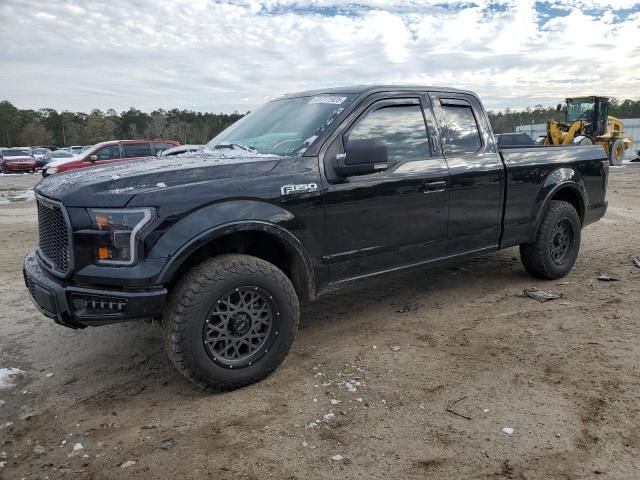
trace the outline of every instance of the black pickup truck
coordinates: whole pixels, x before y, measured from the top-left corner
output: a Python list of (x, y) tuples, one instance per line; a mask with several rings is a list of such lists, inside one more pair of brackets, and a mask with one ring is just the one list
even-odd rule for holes
[(347, 281), (519, 245), (524, 268), (537, 278), (554, 279), (568, 274), (578, 255), (582, 228), (604, 216), (609, 163), (601, 146), (537, 147), (498, 150), (480, 99), (472, 92), (430, 87), (368, 86), (293, 93), (267, 103), (215, 137), (203, 151), (165, 159), (159, 158), (63, 173), (46, 178), (36, 188), (39, 223), (39, 247), (25, 258), (24, 277), (31, 297), (41, 312), (67, 327), (78, 328), (131, 320), (156, 321), (162, 325), (167, 352), (176, 367), (195, 384), (217, 390), (228, 390), (260, 380), (281, 364), (291, 346), (298, 326), (299, 300), (309, 301)]

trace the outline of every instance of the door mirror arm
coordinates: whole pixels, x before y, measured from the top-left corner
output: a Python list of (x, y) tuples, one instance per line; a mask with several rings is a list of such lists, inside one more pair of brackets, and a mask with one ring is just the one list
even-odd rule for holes
[(333, 160), (333, 165), (335, 173), (342, 177), (370, 174), (388, 169), (388, 153), (386, 145), (382, 141), (375, 139), (365, 139), (361, 140), (346, 141), (345, 153), (338, 153)]

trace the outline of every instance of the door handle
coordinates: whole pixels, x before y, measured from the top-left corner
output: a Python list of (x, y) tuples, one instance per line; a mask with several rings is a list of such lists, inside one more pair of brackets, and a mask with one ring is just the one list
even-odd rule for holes
[(447, 181), (432, 181), (428, 182), (423, 182), (423, 193), (434, 193), (446, 191)]

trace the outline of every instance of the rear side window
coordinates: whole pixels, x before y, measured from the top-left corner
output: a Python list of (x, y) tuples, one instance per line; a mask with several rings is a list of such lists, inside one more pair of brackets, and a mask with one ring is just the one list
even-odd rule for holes
[(358, 140), (376, 139), (381, 141), (387, 146), (389, 165), (408, 160), (428, 159), (430, 155), (428, 144), (426, 126), (420, 105), (400, 105), (384, 107), (368, 113), (350, 133), (347, 142)]
[(445, 150), (449, 153), (463, 154), (464, 153), (473, 153), (477, 151), (481, 148), (482, 144), (477, 123), (470, 105), (455, 105), (443, 104), (442, 109), (444, 113), (444, 119), (447, 126), (448, 139)]
[(96, 155), (98, 160), (102, 160), (119, 159), (120, 157), (120, 150), (119, 145), (113, 145), (104, 147), (94, 154)]
[(147, 143), (141, 143), (137, 144), (122, 144), (123, 150), (124, 158), (143, 157), (152, 155), (150, 145)]

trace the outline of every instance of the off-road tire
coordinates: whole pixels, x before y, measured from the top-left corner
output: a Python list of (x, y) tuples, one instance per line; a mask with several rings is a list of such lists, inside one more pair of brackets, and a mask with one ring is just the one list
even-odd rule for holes
[[(189, 380), (200, 387), (214, 391), (228, 391), (260, 381), (274, 371), (283, 361), (290, 349), (298, 329), (299, 313), (298, 297), (290, 280), (280, 269), (261, 259), (247, 255), (227, 254), (206, 260), (192, 269), (183, 276), (171, 293), (167, 307), (167, 312), (162, 321), (165, 349), (174, 366)], [(266, 353), (252, 364), (236, 369), (216, 363), (205, 346), (203, 331), (210, 311), (225, 293), (246, 285), (255, 286), (270, 296), (279, 313), (276, 336)]]
[[(581, 223), (580, 218), (574, 206), (565, 201), (551, 200), (542, 219), (534, 242), (520, 245), (520, 252), (521, 260), (527, 272), (536, 277), (544, 279), (557, 279), (566, 275), (571, 271), (579, 253), (581, 238)], [(555, 261), (552, 255), (552, 242), (556, 236), (554, 228), (561, 225), (571, 229), (571, 235), (565, 255), (559, 261)]]

